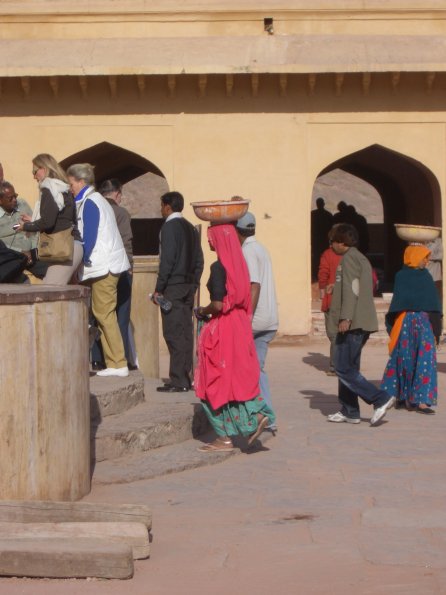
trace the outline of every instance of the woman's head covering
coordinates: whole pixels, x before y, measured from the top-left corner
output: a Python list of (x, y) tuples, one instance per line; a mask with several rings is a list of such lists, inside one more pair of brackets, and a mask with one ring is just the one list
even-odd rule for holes
[(404, 264), (412, 268), (418, 268), (423, 260), (427, 257), (430, 256), (431, 252), (426, 246), (422, 245), (410, 245), (405, 249), (404, 256)]
[(227, 294), (223, 301), (223, 313), (237, 306), (246, 309), (249, 313), (251, 312), (250, 289), (250, 283), (249, 274), (245, 259), (242, 252), (240, 243), (234, 226), (230, 224), (223, 224), (209, 227), (207, 232), (209, 242), (216, 252), (219, 260), (226, 272), (226, 286)]

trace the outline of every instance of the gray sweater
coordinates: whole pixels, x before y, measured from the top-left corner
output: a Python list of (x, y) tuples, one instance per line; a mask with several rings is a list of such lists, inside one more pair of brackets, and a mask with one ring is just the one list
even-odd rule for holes
[(352, 320), (350, 330), (362, 329), (367, 332), (375, 332), (379, 329), (373, 297), (373, 284), (371, 264), (365, 256), (354, 247), (351, 247), (345, 254), (338, 266), (331, 304), (327, 324), (327, 331), (335, 335), (337, 331), (340, 320)]

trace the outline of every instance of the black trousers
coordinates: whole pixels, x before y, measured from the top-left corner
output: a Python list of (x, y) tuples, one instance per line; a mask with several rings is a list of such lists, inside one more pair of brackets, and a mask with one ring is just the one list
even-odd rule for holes
[(174, 284), (166, 287), (163, 296), (172, 302), (172, 308), (170, 312), (166, 313), (161, 309), (163, 334), (165, 340), (169, 351), (170, 357), (169, 375), (171, 384), (177, 387), (190, 388), (191, 384), (190, 375), (192, 369), (193, 357), (193, 327), (192, 312), (196, 287), (192, 284)]

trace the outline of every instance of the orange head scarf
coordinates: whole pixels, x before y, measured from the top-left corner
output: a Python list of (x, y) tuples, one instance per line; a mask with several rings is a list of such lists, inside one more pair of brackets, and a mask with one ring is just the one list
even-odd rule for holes
[(405, 249), (404, 256), (404, 264), (412, 268), (418, 268), (420, 264), (426, 257), (430, 256), (431, 252), (426, 246), (422, 245), (410, 245)]

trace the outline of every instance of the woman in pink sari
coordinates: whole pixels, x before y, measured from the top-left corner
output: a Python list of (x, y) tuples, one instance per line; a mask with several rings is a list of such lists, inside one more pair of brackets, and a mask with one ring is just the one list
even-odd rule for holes
[(234, 449), (231, 437), (238, 434), (249, 436), (248, 444), (252, 443), (267, 426), (275, 422), (274, 412), (268, 407), (259, 391), (259, 380), (260, 370), (252, 334), (251, 321), (252, 310), (251, 306), (249, 273), (234, 226), (229, 224), (212, 226), (208, 230), (208, 238), (211, 249), (216, 251), (218, 260), (211, 265), (211, 274), (207, 285), (211, 301), (209, 305), (198, 309), (197, 314), (198, 319), (210, 319), (204, 326), (199, 337), (198, 350), (198, 363), (195, 373), (194, 385), (197, 396), (201, 401), (212, 426), (218, 438), (212, 443), (203, 445), (199, 450), (204, 451), (226, 451)]

